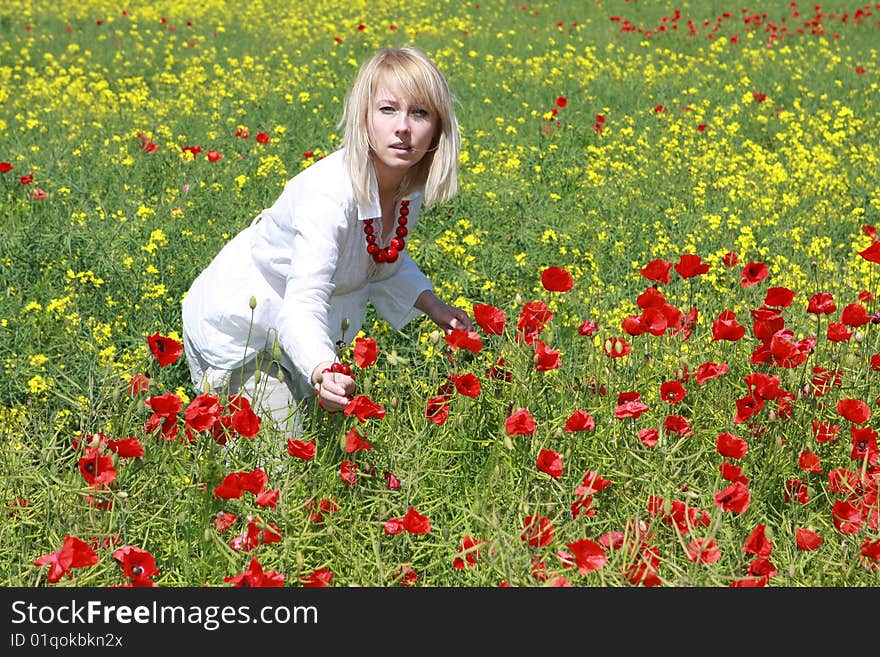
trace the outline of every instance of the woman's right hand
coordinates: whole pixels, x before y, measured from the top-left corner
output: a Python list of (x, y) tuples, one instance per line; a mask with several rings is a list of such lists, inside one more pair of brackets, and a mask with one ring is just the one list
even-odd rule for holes
[(352, 377), (343, 373), (330, 371), (333, 363), (328, 361), (320, 364), (314, 370), (311, 378), (314, 385), (315, 393), (323, 408), (329, 412), (343, 411), (357, 390), (356, 382)]

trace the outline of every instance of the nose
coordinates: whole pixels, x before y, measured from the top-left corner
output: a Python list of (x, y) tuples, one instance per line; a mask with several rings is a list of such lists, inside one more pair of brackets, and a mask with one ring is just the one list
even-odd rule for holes
[(410, 118), (407, 112), (400, 112), (397, 118), (395, 125), (395, 133), (408, 133), (410, 130)]

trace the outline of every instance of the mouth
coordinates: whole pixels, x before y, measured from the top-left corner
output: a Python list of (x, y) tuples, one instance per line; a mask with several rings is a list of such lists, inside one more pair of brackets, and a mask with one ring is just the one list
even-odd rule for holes
[(391, 144), (390, 148), (393, 150), (408, 152), (412, 151), (412, 147), (410, 145), (402, 143)]

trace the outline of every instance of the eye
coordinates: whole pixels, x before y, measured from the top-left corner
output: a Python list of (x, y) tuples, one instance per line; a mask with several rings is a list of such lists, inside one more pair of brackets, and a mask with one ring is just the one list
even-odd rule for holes
[(383, 105), (378, 108), (381, 113), (388, 114), (394, 113), (396, 111), (394, 107), (387, 105)]
[(427, 110), (420, 108), (414, 108), (410, 113), (415, 116), (419, 118), (426, 118), (429, 114)]

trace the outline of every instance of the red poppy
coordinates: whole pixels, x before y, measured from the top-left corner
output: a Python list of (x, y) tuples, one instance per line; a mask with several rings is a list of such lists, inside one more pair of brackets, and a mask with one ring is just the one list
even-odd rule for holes
[(578, 330), (579, 335), (583, 336), (588, 337), (592, 335), (598, 330), (598, 326), (596, 322), (591, 320), (586, 320), (579, 325)]
[(400, 481), (394, 474), (389, 471), (384, 471), (383, 475), (386, 481), (386, 488), (390, 490), (396, 490), (400, 488)]
[(819, 458), (815, 453), (805, 450), (799, 454), (798, 465), (801, 469), (808, 472), (819, 473), (823, 472)]
[(575, 410), (566, 421), (564, 428), (565, 433), (571, 433), (579, 431), (587, 431), (595, 428), (595, 422), (593, 418), (588, 412), (580, 410)]
[(651, 448), (655, 446), (659, 440), (660, 435), (658, 429), (654, 428), (643, 428), (638, 431), (637, 435), (641, 443), (646, 447)]
[(182, 148), (182, 152), (190, 153), (193, 159), (200, 153), (202, 152), (202, 146), (187, 146)]
[(869, 262), (880, 263), (880, 241), (872, 241), (871, 245), (858, 253), (863, 258)]
[(396, 535), (401, 533), (405, 530), (403, 525), (403, 521), (399, 518), (393, 518), (388, 520), (383, 523), (383, 531), (388, 535)]
[(533, 363), (537, 371), (547, 371), (555, 369), (561, 365), (560, 352), (549, 347), (543, 341), (537, 340), (535, 343), (535, 350), (533, 358)]
[(542, 515), (534, 514), (523, 519), (523, 527), (524, 531), (521, 535), (521, 539), (533, 547), (545, 547), (551, 543), (555, 537), (555, 529), (550, 519)]
[(85, 455), (78, 460), (78, 467), (83, 477), (89, 485), (98, 488), (102, 486), (109, 486), (117, 477), (112, 456), (106, 455), (102, 455), (96, 447), (88, 446), (85, 450)]
[(149, 385), (150, 381), (148, 377), (142, 374), (134, 374), (129, 381), (128, 390), (130, 396), (134, 396), (141, 392), (149, 390)]
[(415, 535), (424, 535), (430, 533), (431, 529), (431, 524), (429, 519), (411, 507), (410, 506), (402, 521), (404, 529), (409, 533)]
[(237, 575), (224, 577), (224, 581), (232, 584), (236, 587), (249, 588), (283, 587), (284, 583), (284, 575), (273, 570), (264, 571), (257, 557), (253, 557), (247, 570)]
[(313, 459), (316, 453), (316, 440), (304, 441), (301, 440), (288, 438), (287, 441), (287, 453), (290, 455), (303, 460), (309, 460)]
[(558, 479), (563, 473), (563, 464), (561, 456), (555, 451), (547, 449), (541, 449), (536, 460), (536, 465), (538, 469), (553, 478)]
[(138, 547), (128, 545), (117, 549), (113, 552), (112, 557), (123, 568), (123, 572), (125, 576), (135, 581), (149, 579), (160, 573), (156, 567), (155, 560), (151, 553)]
[(579, 574), (584, 575), (603, 567), (607, 561), (607, 555), (604, 548), (599, 544), (589, 539), (583, 538), (579, 538), (575, 542), (565, 544), (572, 552), (574, 556), (574, 560)]
[(215, 150), (209, 150), (207, 153), (207, 158), (211, 163), (216, 162), (223, 158), (222, 154)]
[(831, 293), (822, 292), (814, 294), (810, 299), (807, 311), (808, 313), (829, 315), (836, 312), (837, 308), (835, 304)]
[(704, 537), (692, 539), (687, 548), (686, 558), (692, 562), (698, 562), (704, 564), (709, 564), (717, 562), (721, 556), (721, 552), (715, 540)]
[(568, 102), (566, 97), (562, 96), (558, 96), (555, 101), (555, 105), (559, 108), (561, 109), (566, 107)]
[(661, 384), (660, 393), (661, 399), (670, 403), (679, 403), (686, 397), (686, 390), (679, 381), (667, 381)]
[(493, 335), (501, 335), (506, 325), (506, 317), (503, 311), (494, 306), (485, 304), (476, 304), (472, 307), (475, 321), (486, 334)]
[(157, 332), (152, 335), (147, 337), (147, 340), (150, 351), (160, 367), (164, 367), (173, 363), (183, 354), (182, 343), (171, 338), (163, 336)]
[(553, 314), (544, 302), (526, 302), (521, 310), (517, 326), (518, 333), (517, 339), (524, 339), (527, 344), (532, 344), (538, 334), (542, 332), (545, 328), (547, 323), (552, 319)]
[(28, 185), (32, 183), (34, 179), (33, 172), (25, 175), (20, 176), (19, 179), (20, 184), (24, 186)]
[(218, 532), (224, 532), (234, 523), (237, 518), (237, 514), (220, 511), (219, 510), (213, 520), (213, 523)]
[(716, 437), (716, 448), (719, 454), (729, 458), (740, 459), (748, 452), (748, 445), (746, 441), (735, 435), (727, 432), (723, 432)]
[(838, 425), (823, 421), (813, 420), (812, 423), (812, 430), (813, 436), (818, 443), (834, 442), (838, 439), (839, 429)]
[(691, 429), (689, 420), (685, 417), (681, 415), (669, 415), (664, 420), (662, 425), (665, 430), (671, 433), (677, 434), (680, 436), (686, 436), (693, 435), (693, 431)]
[(832, 342), (843, 342), (848, 340), (853, 336), (853, 332), (845, 324), (838, 322), (830, 322), (827, 327), (826, 332), (826, 337)]
[(555, 266), (551, 266), (542, 271), (541, 278), (542, 287), (551, 292), (565, 292), (573, 289), (573, 279), (570, 273), (566, 270), (560, 267)]
[(449, 397), (445, 395), (428, 398), (426, 405), (425, 414), (426, 418), (436, 425), (441, 426), (445, 423), (449, 413), (449, 405), (450, 401)]
[(453, 562), (453, 569), (465, 569), (476, 565), (476, 560), (480, 557), (483, 541), (476, 539), (469, 535), (465, 535), (462, 540), (457, 552), (463, 556), (456, 556)]
[(121, 458), (135, 458), (144, 456), (144, 449), (136, 436), (119, 440), (107, 439), (108, 448), (115, 453)]
[(749, 287), (755, 285), (765, 279), (769, 276), (769, 270), (766, 264), (762, 262), (749, 262), (744, 267), (741, 273), (741, 287)]
[(871, 315), (869, 315), (863, 305), (859, 303), (851, 303), (844, 307), (841, 313), (840, 319), (843, 324), (852, 327), (858, 327), (866, 324), (871, 321)]
[(811, 551), (820, 547), (825, 540), (817, 533), (811, 530), (800, 528), (796, 528), (795, 532), (796, 544), (798, 548), (803, 551)]
[(712, 378), (716, 378), (725, 374), (730, 370), (726, 363), (719, 364), (714, 362), (706, 362), (697, 367), (696, 380), (699, 385), (701, 385)]
[(687, 279), (707, 273), (711, 266), (703, 261), (699, 255), (691, 254), (680, 254), (679, 261), (674, 267), (675, 270), (682, 278)]
[(869, 406), (864, 401), (854, 398), (845, 398), (838, 401), (836, 405), (836, 411), (846, 419), (855, 424), (864, 424), (870, 420), (871, 416), (871, 411)]
[(341, 480), (350, 486), (355, 486), (357, 483), (357, 476), (358, 464), (355, 462), (343, 460), (340, 466), (339, 476)]
[(385, 409), (379, 404), (372, 401), (365, 395), (358, 395), (351, 400), (346, 406), (343, 413), (347, 416), (354, 415), (362, 423), (371, 418), (381, 419), (385, 417), (386, 413)]
[[(243, 437), (250, 439), (258, 434), (261, 423), (261, 418), (254, 412), (248, 399), (239, 394), (229, 398), (228, 403), (227, 410), (232, 412), (230, 424), (235, 431)], [(214, 425), (216, 430), (218, 425)]]
[(784, 493), (784, 500), (787, 504), (793, 499), (803, 504), (807, 504), (809, 501), (809, 492), (807, 486), (800, 479), (794, 478), (786, 481)]
[(258, 143), (263, 144), (269, 143), (271, 137), (265, 132), (258, 132), (255, 138)]
[(769, 557), (775, 544), (766, 537), (766, 525), (760, 522), (753, 530), (747, 538), (742, 548), (744, 552), (753, 554), (763, 557)]
[(464, 375), (456, 377), (455, 382), (455, 389), (461, 394), (473, 398), (478, 397), (481, 391), (481, 385), (479, 379), (471, 373), (468, 373)]
[(622, 338), (616, 337), (608, 338), (604, 341), (603, 346), (604, 353), (611, 358), (619, 358), (628, 355), (631, 351), (631, 346), (627, 341)]
[(847, 501), (838, 500), (833, 504), (832, 511), (832, 521), (838, 531), (844, 534), (854, 534), (858, 532), (862, 524), (862, 520), (861, 513), (858, 507)]
[(872, 466), (876, 465), (880, 456), (880, 451), (878, 451), (877, 436), (877, 431), (870, 427), (850, 427), (850, 431), (852, 436), (850, 458), (859, 461), (863, 461)]
[(733, 252), (727, 252), (722, 259), (723, 264), (728, 267), (733, 267), (737, 265), (739, 261), (739, 257), (737, 253)]
[(742, 475), (742, 468), (727, 461), (721, 463), (718, 469), (724, 479), (732, 482), (739, 481), (748, 486), (749, 481), (748, 478)]
[(765, 305), (773, 307), (782, 308), (788, 307), (792, 302), (796, 294), (793, 290), (785, 287), (772, 287), (767, 290), (764, 301)]
[(614, 410), (614, 414), (617, 419), (631, 418), (636, 419), (644, 413), (649, 410), (648, 406), (638, 399), (630, 399), (618, 404)]
[(752, 94), (754, 100), (758, 103), (764, 102), (767, 98), (765, 94), (761, 92), (755, 91), (753, 91)]
[(303, 587), (310, 588), (322, 588), (329, 587), (332, 583), (334, 573), (326, 568), (321, 568), (315, 570), (308, 575), (300, 578), (300, 581)]
[(369, 367), (376, 362), (378, 354), (378, 346), (376, 340), (372, 338), (366, 338), (358, 337), (354, 339), (353, 355), (354, 361), (357, 366), (363, 368)]
[(5, 173), (14, 169), (14, 167), (11, 163), (3, 161), (4, 162), (0, 162), (0, 173)]
[(483, 349), (483, 344), (478, 333), (472, 331), (468, 331), (464, 329), (452, 329), (445, 337), (446, 344), (453, 348), (459, 348), (467, 350), (475, 354), (479, 353)]
[(63, 575), (67, 575), (68, 579), (72, 579), (71, 569), (91, 566), (99, 562), (99, 557), (89, 545), (80, 539), (67, 534), (61, 547), (54, 552), (42, 556), (34, 561), (34, 565), (38, 567), (45, 565), (51, 565), (47, 575), (47, 583), (57, 583)]
[(360, 451), (364, 451), (372, 449), (372, 445), (365, 441), (359, 432), (357, 427), (354, 427), (349, 430), (345, 436), (345, 442), (344, 451), (347, 453), (351, 453)]
[(505, 421), (505, 427), (507, 434), (512, 436), (519, 435), (532, 435), (536, 429), (536, 424), (528, 409), (521, 408), (510, 415)]
[(171, 392), (166, 392), (161, 395), (150, 397), (144, 403), (154, 411), (145, 424), (145, 430), (148, 434), (160, 427), (165, 440), (175, 440), (178, 430), (177, 415), (183, 408), (181, 399), (175, 394)]
[(725, 511), (729, 511), (740, 514), (744, 513), (748, 508), (750, 501), (750, 493), (746, 485), (739, 481), (735, 481), (731, 485), (714, 495), (715, 505), (721, 508)]
[(880, 539), (871, 539), (870, 537), (866, 537), (860, 546), (860, 554), (864, 557), (874, 562), (874, 568), (880, 561)]
[(210, 430), (218, 418), (221, 412), (218, 396), (207, 393), (203, 393), (194, 398), (189, 404), (184, 412), (185, 422), (185, 426), (188, 431), (205, 431)]
[(666, 284), (670, 284), (670, 270), (674, 263), (658, 258), (650, 261), (640, 270), (641, 275), (647, 279)]

